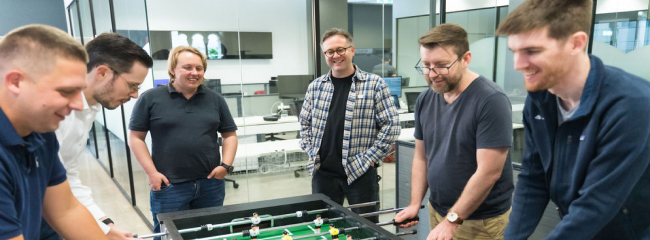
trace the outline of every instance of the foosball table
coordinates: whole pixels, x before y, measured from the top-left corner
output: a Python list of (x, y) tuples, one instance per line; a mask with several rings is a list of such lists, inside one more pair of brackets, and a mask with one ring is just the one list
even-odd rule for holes
[[(136, 238), (144, 238), (159, 237), (163, 239), (184, 240), (194, 239), (201, 240), (218, 239), (237, 240), (273, 240), (318, 239), (327, 240), (331, 239), (376, 240), (391, 240), (400, 239), (398, 236), (383, 229), (383, 225), (395, 224), (394, 221), (383, 223), (373, 223), (364, 217), (399, 211), (401, 209), (392, 209), (358, 215), (348, 209), (378, 204), (378, 202), (363, 203), (344, 207), (332, 201), (324, 195), (320, 194), (286, 198), (201, 209), (159, 214), (158, 218), (161, 224), (161, 232), (149, 235), (136, 236)], [(399, 233), (399, 235), (416, 234), (415, 230), (410, 232)]]

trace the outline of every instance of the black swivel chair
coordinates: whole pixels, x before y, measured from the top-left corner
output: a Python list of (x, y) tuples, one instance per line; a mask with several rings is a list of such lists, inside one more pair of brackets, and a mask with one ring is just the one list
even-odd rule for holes
[[(236, 190), (239, 186), (239, 184), (234, 180), (226, 178), (224, 178), (225, 182), (232, 182), (233, 184), (233, 186)], [(221, 146), (222, 146), (223, 140), (220, 136), (217, 141), (218, 145)]]
[(415, 110), (415, 105), (420, 92), (405, 92), (406, 96), (407, 103), (408, 107), (408, 111), (409, 113), (413, 113)]

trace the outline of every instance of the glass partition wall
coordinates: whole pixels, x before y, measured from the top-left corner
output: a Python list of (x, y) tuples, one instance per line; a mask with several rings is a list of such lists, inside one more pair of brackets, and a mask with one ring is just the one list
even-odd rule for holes
[(628, 72), (650, 81), (650, 68), (648, 68), (648, 62), (650, 62), (650, 20), (648, 20), (648, 8), (650, 4), (648, 0), (633, 1), (625, 0), (613, 0), (611, 1), (598, 1), (596, 8), (596, 15), (594, 20), (593, 45), (592, 53), (601, 58), (604, 64), (621, 68)]
[[(209, 59), (205, 75), (205, 86), (220, 93), (226, 100), (230, 111), (238, 126), (239, 145), (235, 160), (235, 173), (227, 176), (225, 205), (311, 194), (311, 181), (306, 170), (307, 156), (299, 147), (299, 130), (298, 117), (307, 84), (317, 76), (317, 58), (321, 57), (320, 34), (314, 34), (315, 29), (326, 30), (321, 25), (328, 20), (313, 13), (314, 9), (327, 9), (328, 1), (295, 0), (275, 2), (255, 0), (197, 0), (184, 4), (169, 0), (144, 1), (110, 0), (73, 0), (67, 9), (71, 17), (71, 27), (74, 37), (84, 44), (103, 32), (114, 32), (126, 36), (149, 52), (154, 59), (154, 65), (141, 87), (140, 93), (169, 81), (167, 70), (167, 58), (173, 47), (181, 45), (193, 46), (205, 52)], [(146, 222), (151, 223), (148, 179), (128, 147), (128, 126), (135, 99), (114, 110), (104, 109), (97, 116), (88, 146), (93, 154)], [(349, 24), (335, 27), (346, 28), (354, 35), (358, 51), (354, 61), (362, 70), (372, 72), (373, 67), (392, 55), (392, 9), (390, 4), (359, 4), (352, 2), (338, 1), (348, 7)], [(382, 208), (394, 207), (394, 169), (389, 162), (380, 167), (382, 194)], [(262, 117), (276, 113), (282, 117), (276, 122), (265, 121)], [(294, 84), (295, 79), (304, 82), (302, 88), (290, 90), (286, 87)], [(372, 14), (373, 19), (363, 19), (364, 14)], [(145, 141), (151, 149), (150, 133)], [(324, 74), (330, 68), (322, 68), (319, 74)]]
[[(227, 176), (225, 205), (301, 195), (311, 194), (311, 181), (306, 170), (307, 156), (299, 147), (299, 125), (297, 121), (307, 84), (316, 77), (330, 71), (320, 48), (320, 37), (328, 28), (336, 27), (348, 29), (354, 37), (355, 55), (353, 62), (359, 69), (386, 77), (401, 77), (396, 102), (399, 106), (402, 135), (399, 140), (412, 141), (413, 117), (411, 106), (419, 93), (430, 88), (422, 76), (413, 69), (419, 58), (417, 39), (432, 27), (441, 23), (457, 23), (468, 31), (473, 58), (470, 69), (494, 81), (504, 89), (512, 104), (515, 133), (511, 154), (514, 163), (520, 161), (523, 148), (523, 132), (521, 128), (521, 111), (527, 94), (521, 74), (513, 69), (513, 55), (507, 48), (507, 38), (494, 35), (499, 22), (524, 0), (463, 0), (459, 1), (433, 0), (370, 1), (360, 0), (298, 0), (276, 1), (248, 0), (194, 0), (181, 3), (171, 0), (74, 0), (68, 7), (71, 31), (76, 39), (83, 43), (104, 32), (116, 32), (128, 37), (149, 52), (155, 60), (153, 68), (141, 88), (140, 93), (168, 82), (167, 58), (173, 47), (181, 45), (193, 46), (205, 52), (209, 59), (205, 75), (205, 86), (220, 93), (225, 99), (238, 127), (239, 145), (235, 161), (235, 173)], [(646, 67), (650, 53), (650, 24), (648, 20), (648, 0), (596, 1), (592, 52), (607, 64), (616, 66), (649, 80), (650, 70)], [(95, 121), (88, 147), (146, 222), (151, 222), (148, 179), (126, 144), (129, 118), (135, 101), (131, 101), (114, 110), (103, 109)], [(395, 165), (389, 157), (379, 168), (381, 194), (381, 209), (395, 208)], [(280, 115), (277, 121), (265, 121), (263, 116)], [(151, 147), (149, 136), (146, 143)]]

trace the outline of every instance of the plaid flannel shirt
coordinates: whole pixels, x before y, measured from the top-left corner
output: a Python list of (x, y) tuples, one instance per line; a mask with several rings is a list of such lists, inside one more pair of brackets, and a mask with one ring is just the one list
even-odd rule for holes
[[(393, 99), (385, 82), (381, 77), (361, 70), (355, 65), (355, 73), (348, 97), (345, 113), (342, 158), (342, 162), (347, 178), (348, 185), (352, 183), (369, 169), (372, 161), (377, 166), (382, 159), (388, 155), (400, 133), (399, 117)], [(309, 155), (309, 161), (307, 167), (311, 176), (320, 166), (319, 150), (324, 132), (334, 88), (331, 79), (331, 71), (326, 74), (314, 80), (308, 87), (299, 119), (301, 126), (301, 135), (300, 146)]]

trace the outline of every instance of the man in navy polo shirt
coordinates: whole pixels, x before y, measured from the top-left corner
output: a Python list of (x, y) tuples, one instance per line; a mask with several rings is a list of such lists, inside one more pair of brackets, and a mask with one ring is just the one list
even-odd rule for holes
[(0, 239), (38, 239), (42, 216), (62, 236), (67, 239), (107, 239), (86, 208), (78, 202), (72, 194), (62, 165), (57, 156), (59, 146), (55, 135), (52, 131), (57, 129), (60, 121), (73, 110), (81, 110), (82, 104), (81, 90), (86, 86), (85, 82), (87, 55), (83, 47), (64, 32), (53, 27), (38, 25), (30, 25), (13, 30), (0, 41)]

